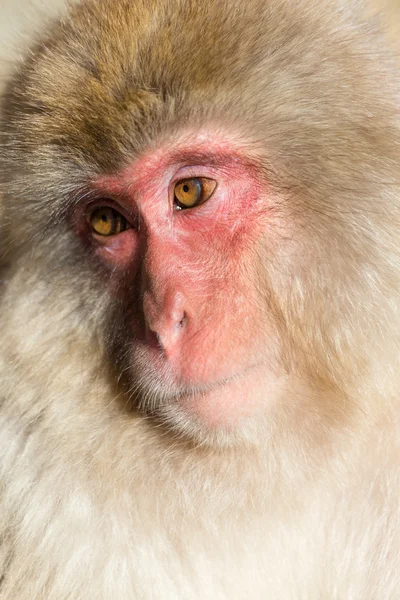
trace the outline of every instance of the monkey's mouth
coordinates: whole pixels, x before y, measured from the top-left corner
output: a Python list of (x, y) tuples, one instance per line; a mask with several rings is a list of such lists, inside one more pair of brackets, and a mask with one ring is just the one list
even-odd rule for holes
[(135, 348), (133, 360), (133, 371), (135, 380), (138, 382), (138, 389), (144, 391), (146, 395), (159, 395), (162, 401), (178, 400), (184, 397), (191, 396), (201, 396), (224, 387), (233, 381), (243, 376), (243, 373), (238, 375), (223, 376), (211, 381), (199, 381), (193, 382), (185, 380), (172, 367), (161, 345), (155, 335), (151, 343)]
[(257, 411), (257, 407), (262, 394), (257, 392), (257, 386), (260, 391), (263, 375), (267, 367), (262, 361), (254, 363), (228, 376), (222, 375), (212, 380), (191, 382), (181, 380), (155, 344), (149, 352), (148, 346), (137, 346), (134, 351), (132, 366), (135, 396), (137, 400), (137, 405), (140, 410), (148, 414), (162, 416), (168, 415), (168, 421), (175, 418), (180, 422), (184, 419), (195, 420), (212, 429), (216, 427), (236, 428), (237, 422)]
[(170, 360), (157, 336), (154, 334), (143, 343), (138, 344), (134, 350), (132, 360), (135, 378), (139, 381), (141, 387), (156, 389), (163, 388), (162, 397), (170, 399), (177, 399), (188, 396), (204, 395), (229, 385), (246, 377), (252, 371), (262, 366), (261, 360), (236, 370), (219, 364), (219, 372), (213, 371), (212, 377), (208, 377), (205, 370), (199, 369), (193, 378), (183, 375), (183, 371)]

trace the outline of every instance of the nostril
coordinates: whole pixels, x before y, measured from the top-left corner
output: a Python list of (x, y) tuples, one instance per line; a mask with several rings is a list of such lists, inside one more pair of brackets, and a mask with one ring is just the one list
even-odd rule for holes
[(188, 318), (184, 309), (184, 299), (181, 293), (177, 292), (170, 300), (170, 304), (167, 311), (168, 316), (172, 324), (182, 326), (186, 320)]
[(168, 354), (178, 348), (180, 344), (189, 319), (188, 314), (185, 308), (186, 301), (183, 295), (179, 292), (174, 292), (167, 294), (162, 298), (162, 302), (157, 301), (149, 291), (145, 291), (143, 305), (146, 327), (146, 342), (154, 348), (160, 348)]
[(187, 319), (187, 315), (185, 311), (183, 314), (183, 315), (178, 324), (179, 327), (182, 328), (186, 325)]

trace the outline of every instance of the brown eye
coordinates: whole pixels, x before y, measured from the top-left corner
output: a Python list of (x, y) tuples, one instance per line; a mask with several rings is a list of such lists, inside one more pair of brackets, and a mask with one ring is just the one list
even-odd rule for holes
[(215, 190), (217, 184), (214, 180), (202, 177), (198, 178), (194, 178), (182, 180), (175, 185), (174, 192), (174, 201), (177, 208), (182, 209), (192, 208), (202, 204), (208, 200)]
[(101, 207), (96, 209), (90, 214), (89, 221), (94, 233), (103, 236), (112, 236), (121, 233), (130, 227), (127, 221), (119, 212), (112, 208), (108, 207)]

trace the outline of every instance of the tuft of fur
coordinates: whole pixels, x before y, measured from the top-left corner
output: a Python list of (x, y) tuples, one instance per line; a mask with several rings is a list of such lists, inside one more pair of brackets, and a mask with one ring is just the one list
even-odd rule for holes
[[(400, 205), (398, 151), (400, 139), (399, 66), (375, 19), (364, 17), (364, 4), (348, 0), (262, 0), (197, 2), (193, 0), (88, 0), (70, 8), (64, 19), (50, 24), (20, 63), (3, 96), (0, 142), (0, 179), (3, 198), (0, 381), (0, 595), (8, 600), (246, 599), (395, 599), (400, 585), (399, 431), (400, 339)], [(120, 170), (143, 152), (175, 136), (182, 128), (214, 124), (236, 133), (263, 161), (266, 178), (283, 200), (278, 210), (283, 222), (291, 221), (294, 240), (283, 238), (279, 256), (271, 257), (260, 247), (260, 296), (274, 316), (282, 347), (281, 359), (295, 383), (275, 409), (227, 441), (223, 432), (210, 438), (184, 421), (179, 435), (154, 417), (132, 407), (123, 374), (124, 302), (111, 301), (102, 273), (74, 236), (70, 223), (71, 213), (93, 178)]]

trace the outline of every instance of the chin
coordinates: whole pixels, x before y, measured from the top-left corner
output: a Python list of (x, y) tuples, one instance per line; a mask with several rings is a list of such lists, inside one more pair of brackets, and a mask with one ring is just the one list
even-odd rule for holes
[(192, 383), (187, 381), (183, 382), (172, 370), (169, 364), (156, 351), (143, 347), (137, 347), (134, 352), (133, 361), (133, 379), (136, 383), (134, 387), (140, 409), (158, 420), (170, 430), (193, 440), (197, 443), (224, 446), (240, 441), (253, 439), (259, 427), (261, 413), (274, 410), (285, 382), (284, 377), (270, 371), (267, 365), (261, 364), (250, 366), (236, 374), (228, 377), (222, 376), (216, 380)]

